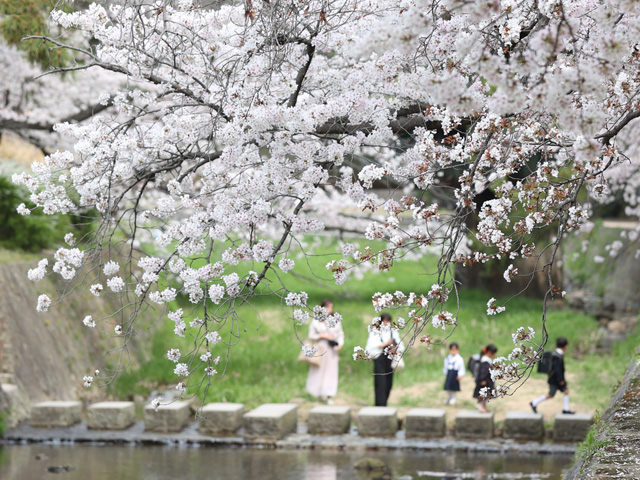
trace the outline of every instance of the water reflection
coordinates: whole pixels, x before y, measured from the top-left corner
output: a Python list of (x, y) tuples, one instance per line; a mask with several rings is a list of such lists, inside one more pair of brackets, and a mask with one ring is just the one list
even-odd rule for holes
[(572, 459), (568, 457), (565, 464), (559, 465), (558, 457), (541, 455), (535, 456), (503, 455), (485, 455), (456, 453), (446, 455), (442, 462), (433, 462), (433, 466), (442, 468), (442, 470), (420, 470), (416, 472), (417, 477), (426, 479), (457, 480), (534, 480), (557, 479), (561, 478), (561, 470), (569, 465)]
[(310, 463), (306, 465), (305, 480), (337, 480), (337, 466), (333, 463)]
[[(240, 448), (148, 447), (72, 445), (34, 445), (0, 447), (0, 480), (58, 479), (71, 480), (200, 480), (204, 479), (315, 480), (371, 480), (375, 478), (401, 479), (478, 480), (498, 479), (559, 480), (562, 472), (571, 462), (571, 456), (523, 456), (479, 455), (459, 453), (403, 451), (345, 452), (321, 450), (267, 450)], [(355, 470), (354, 464), (365, 456), (382, 460), (388, 467), (388, 472)], [(74, 467), (58, 474), (48, 472), (48, 467)]]

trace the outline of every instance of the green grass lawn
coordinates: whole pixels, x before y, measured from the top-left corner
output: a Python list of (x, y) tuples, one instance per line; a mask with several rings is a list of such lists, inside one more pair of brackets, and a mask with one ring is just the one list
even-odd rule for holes
[[(289, 317), (291, 309), (283, 311), (278, 300), (268, 297), (257, 297), (250, 306), (240, 306), (238, 319), (233, 323), (228, 321), (221, 331), (232, 346), (216, 345), (217, 352), (223, 359), (218, 369), (221, 374), (213, 378), (206, 394), (205, 402), (224, 401), (244, 403), (248, 408), (267, 402), (286, 402), (294, 398), (308, 398), (304, 388), (308, 366), (295, 360), (300, 350), (298, 338), (305, 338), (308, 326), (297, 327)], [(345, 346), (341, 353), (339, 395), (358, 403), (370, 404), (373, 394), (370, 362), (352, 361), (351, 354), (355, 345), (364, 347), (367, 337), (367, 326), (375, 313), (371, 305), (371, 295), (377, 291), (400, 290), (426, 293), (433, 282), (425, 274), (433, 265), (434, 259), (398, 262), (390, 272), (368, 273), (361, 280), (354, 279), (341, 286), (321, 283), (320, 278), (329, 279), (331, 275), (322, 267), (336, 256), (317, 255), (304, 262), (298, 258), (294, 276), (288, 276), (287, 288), (294, 291), (304, 290), (309, 293), (311, 305), (318, 304), (324, 297), (333, 299), (336, 309), (344, 318)], [(490, 317), (486, 316), (486, 302), (491, 295), (486, 291), (462, 290), (458, 326), (454, 332), (429, 329), (436, 342), (430, 349), (421, 344), (414, 345), (408, 354), (407, 367), (394, 381), (394, 388), (404, 387), (442, 380), (442, 361), (448, 350), (442, 343), (450, 333), (449, 341), (458, 341), (465, 359), (491, 341), (499, 347), (498, 355), (507, 355), (512, 349), (511, 335), (519, 326), (530, 326), (539, 332), (541, 327), (541, 301), (519, 297), (508, 303), (505, 313)], [(620, 379), (638, 343), (637, 332), (607, 352), (598, 351), (598, 325), (595, 319), (568, 309), (560, 301), (556, 301), (548, 314), (547, 327), (552, 342), (558, 336), (568, 336), (571, 349), (568, 364), (575, 376), (574, 387), (580, 392), (581, 402), (593, 409), (600, 408), (608, 403), (612, 388)], [(183, 352), (189, 351), (189, 341), (173, 336), (171, 323), (167, 320), (154, 332), (152, 359), (139, 368), (126, 371), (110, 386), (110, 392), (116, 397), (126, 397), (136, 393), (145, 395), (155, 388), (176, 383), (178, 379), (172, 372), (174, 364), (165, 358), (166, 350), (179, 346)], [(402, 406), (423, 406), (424, 399), (408, 397), (401, 400)], [(200, 388), (197, 395), (202, 396), (205, 390)]]

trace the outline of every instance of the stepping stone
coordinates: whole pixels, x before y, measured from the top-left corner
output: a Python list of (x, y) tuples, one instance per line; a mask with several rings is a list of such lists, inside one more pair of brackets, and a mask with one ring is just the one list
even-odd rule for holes
[[(30, 418), (30, 404), (25, 393), (17, 385), (3, 382), (0, 385), (0, 414), (4, 412), (4, 421), (7, 428), (11, 429), (16, 427), (21, 423)], [(7, 378), (13, 377), (8, 374), (3, 374)]]
[(343, 434), (348, 432), (351, 424), (351, 409), (347, 406), (316, 406), (310, 410), (307, 422), (308, 432), (311, 434)]
[(445, 435), (446, 421), (446, 415), (445, 411), (440, 409), (418, 408), (412, 408), (407, 413), (405, 421), (406, 438), (417, 437), (423, 438), (436, 437), (441, 437)]
[(455, 433), (456, 437), (485, 438), (489, 438), (493, 436), (494, 428), (494, 412), (482, 413), (478, 411), (463, 410), (457, 414), (455, 422)]
[(242, 425), (243, 421), (244, 405), (236, 403), (211, 403), (204, 406), (199, 417), (199, 424), (198, 428), (200, 433), (204, 435), (225, 435), (234, 434)]
[(362, 407), (357, 414), (357, 420), (358, 434), (361, 436), (386, 437), (394, 437), (398, 429), (397, 409), (389, 407)]
[(533, 440), (539, 440), (544, 438), (544, 423), (542, 414), (530, 412), (511, 411), (506, 413), (504, 424), (503, 437), (507, 438)]
[(297, 422), (297, 405), (293, 404), (264, 404), (249, 412), (244, 415), (244, 438), (250, 440), (277, 440), (282, 438), (287, 434), (296, 432)]
[(565, 442), (580, 442), (584, 440), (593, 422), (593, 416), (589, 414), (563, 414), (561, 413), (556, 415), (554, 425), (554, 432), (553, 437), (554, 441)]
[(120, 402), (115, 401), (113, 402), (101, 402), (90, 405), (87, 410), (87, 426), (92, 429), (109, 430), (122, 430), (127, 428), (135, 422), (135, 406), (134, 402), (128, 402), (124, 401)]
[(14, 391), (18, 388), (15, 384), (12, 384), (4, 382), (0, 382), (0, 392), (3, 392), (9, 394)]
[(170, 404), (164, 405), (160, 405), (156, 411), (153, 406), (149, 405), (145, 406), (144, 411), (144, 415), (145, 431), (150, 431), (164, 433), (181, 431), (188, 423), (191, 416), (190, 403), (185, 401), (177, 401)]
[(31, 411), (31, 418), (30, 422), (33, 427), (44, 428), (61, 428), (68, 427), (80, 422), (83, 406), (81, 401), (47, 401), (33, 405)]

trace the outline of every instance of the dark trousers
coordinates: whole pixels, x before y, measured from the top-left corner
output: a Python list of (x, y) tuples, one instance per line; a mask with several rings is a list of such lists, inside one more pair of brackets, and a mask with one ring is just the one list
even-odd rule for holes
[(375, 406), (387, 406), (387, 401), (392, 387), (393, 379), (393, 373), (391, 367), (391, 360), (384, 354), (382, 354), (374, 359), (374, 382), (375, 402)]

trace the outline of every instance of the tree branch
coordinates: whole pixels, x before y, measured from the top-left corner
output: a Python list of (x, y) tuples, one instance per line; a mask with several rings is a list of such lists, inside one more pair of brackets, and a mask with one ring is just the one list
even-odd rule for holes
[(617, 135), (626, 125), (636, 118), (640, 117), (640, 110), (634, 110), (636, 111), (631, 111), (626, 114), (617, 125), (610, 129), (606, 132), (602, 134), (595, 136), (595, 139), (602, 140), (602, 145), (609, 145), (611, 139)]
[[(59, 47), (80, 52), (86, 55), (92, 59), (93, 63), (88, 64), (75, 67), (68, 67), (64, 69), (54, 69), (44, 74), (57, 73), (63, 71), (73, 71), (83, 69), (87, 69), (96, 66), (100, 67), (106, 70), (124, 74), (128, 77), (136, 78), (130, 71), (125, 68), (115, 64), (107, 63), (102, 62), (94, 53), (87, 50), (67, 45), (47, 36), (33, 36), (28, 38), (40, 39), (48, 41)], [(232, 120), (223, 111), (221, 106), (205, 102), (196, 95), (193, 91), (174, 82), (165, 80), (151, 73), (145, 74), (141, 72), (140, 77), (148, 81), (157, 85), (170, 85), (173, 90), (186, 96), (198, 100), (201, 104), (211, 108), (227, 121)]]
[(315, 50), (315, 46), (310, 43), (308, 43), (306, 48), (306, 52), (308, 57), (307, 61), (304, 66), (299, 69), (296, 79), (296, 89), (291, 95), (287, 104), (287, 107), (291, 108), (295, 106), (304, 81), (306, 75), (312, 62)]
[[(365, 122), (358, 124), (349, 124), (343, 117), (338, 119), (333, 119), (318, 127), (314, 133), (320, 135), (349, 135), (358, 132), (362, 132), (367, 135), (377, 128), (371, 123)], [(418, 127), (424, 127), (429, 130), (437, 129), (441, 127), (440, 122), (432, 121), (427, 121), (423, 115), (418, 114), (400, 117), (390, 122), (389, 126), (394, 133), (409, 133)]]
[(100, 103), (92, 105), (68, 117), (48, 123), (35, 123), (23, 121), (11, 120), (0, 120), (0, 129), (14, 130), (32, 130), (53, 132), (55, 125), (59, 123), (74, 122), (81, 122), (105, 110), (111, 106), (112, 102), (110, 101), (106, 104)]

